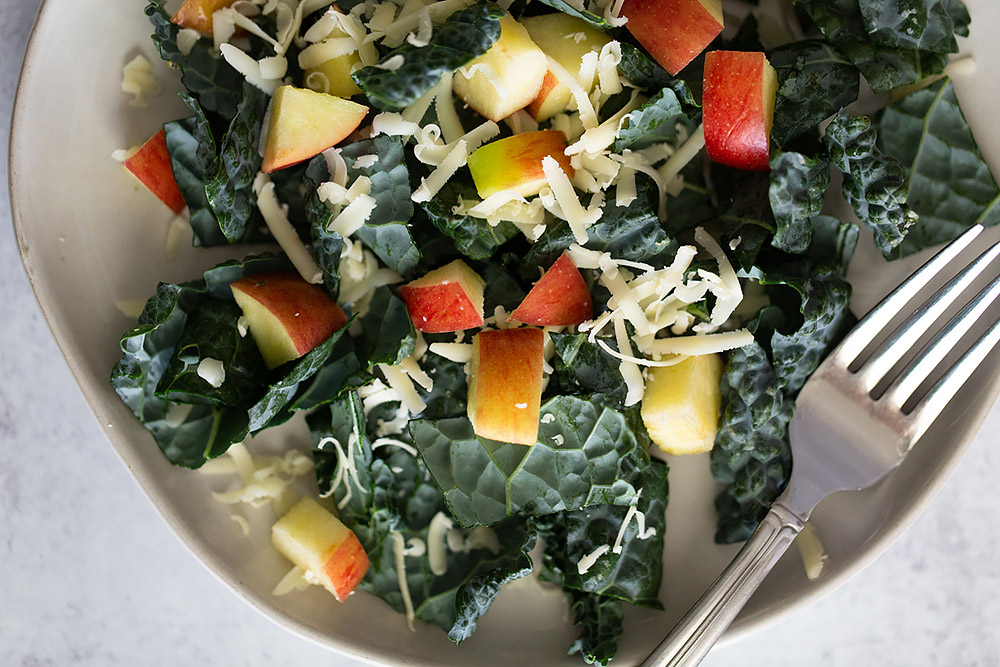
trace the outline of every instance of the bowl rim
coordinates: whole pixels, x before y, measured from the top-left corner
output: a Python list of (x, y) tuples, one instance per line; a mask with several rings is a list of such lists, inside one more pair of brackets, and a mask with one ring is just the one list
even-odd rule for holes
[[(10, 215), (21, 261), (42, 315), (87, 404), (117, 456), (167, 525), (187, 550), (220, 582), (253, 609), (272, 622), (313, 643), (366, 663), (376, 665), (401, 664), (399, 655), (374, 647), (363, 646), (331, 636), (296, 619), (276, 606), (247, 591), (222, 559), (197, 538), (184, 519), (171, 509), (165, 493), (150, 484), (147, 476), (134, 466), (132, 447), (109, 420), (110, 416), (97, 399), (98, 387), (86, 374), (76, 356), (69, 353), (72, 336), (66, 323), (56, 311), (51, 293), (37, 278), (32, 252), (27, 241), (26, 224), (19, 205), (22, 182), (18, 165), (27, 110), (22, 91), (33, 84), (33, 62), (39, 46), (36, 37), (62, 0), (41, 0), (26, 46), (15, 91), (8, 137), (8, 184)], [(718, 643), (727, 645), (773, 626), (817, 602), (845, 584), (875, 560), (919, 517), (942, 488), (975, 438), (992, 402), (987, 400), (977, 416), (977, 425), (948, 447), (948, 453), (934, 472), (928, 476), (913, 501), (871, 539), (865, 542), (843, 568), (810, 584), (801, 595), (753, 615), (741, 614)], [(434, 667), (437, 663), (426, 659), (409, 657), (406, 664)], [(999, 384), (991, 389), (994, 400), (1000, 388)]]

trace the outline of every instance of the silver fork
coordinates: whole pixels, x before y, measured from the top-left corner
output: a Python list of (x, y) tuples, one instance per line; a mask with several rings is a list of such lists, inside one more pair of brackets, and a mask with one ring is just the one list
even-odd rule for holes
[[(922, 338), (1000, 254), (1000, 242), (989, 248), (915, 310), (900, 326), (890, 332), (890, 323), (908, 307), (913, 309), (915, 297), (952, 263), (984, 229), (978, 224), (950, 244), (915, 272), (861, 320), (811, 377), (799, 394), (790, 428), (793, 468), (789, 484), (733, 561), (642, 665), (646, 667), (688, 667), (700, 663), (799, 533), (818, 502), (836, 491), (865, 489), (883, 478), (897, 466), (1000, 339), (1000, 322), (995, 322), (910, 410), (904, 412), (916, 392), (1000, 294), (1000, 276), (981, 291), (921, 349), (917, 361), (889, 375)], [(885, 332), (890, 334), (866, 360), (860, 356)], [(873, 388), (891, 382), (879, 398), (871, 398)]]

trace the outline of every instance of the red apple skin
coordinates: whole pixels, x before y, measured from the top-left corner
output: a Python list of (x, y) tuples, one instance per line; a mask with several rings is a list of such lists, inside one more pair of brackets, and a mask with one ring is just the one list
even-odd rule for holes
[(712, 42), (723, 31), (723, 24), (698, 0), (625, 0), (620, 14), (628, 18), (626, 27), (655, 60), (672, 75), (676, 75)]
[(153, 194), (165, 204), (176, 214), (180, 214), (187, 206), (177, 186), (165, 140), (165, 133), (162, 129), (145, 142), (137, 151), (123, 161), (123, 168), (134, 176)]
[(468, 415), (476, 434), (482, 437), (499, 441), (527, 445), (536, 445), (542, 391), (545, 333), (534, 327), (483, 331), (477, 334), (473, 343), (473, 357), (470, 365), (468, 395)]
[(447, 333), (482, 326), (484, 322), (483, 311), (483, 298), (484, 284), (481, 278), (460, 259), (448, 264), (398, 288), (399, 295), (403, 300), (416, 329), (426, 333)]
[(211, 36), (213, 31), (213, 13), (222, 8), (231, 6), (236, 0), (186, 0), (173, 16), (170, 21), (184, 28), (193, 29), (206, 36)]
[(713, 161), (735, 168), (754, 171), (769, 171), (769, 139), (777, 82), (774, 72), (762, 52), (714, 51), (706, 54), (703, 85), (703, 123), (707, 153)]
[(343, 601), (351, 594), (363, 578), (370, 565), (368, 557), (354, 533), (350, 532), (347, 538), (331, 552), (323, 568), (323, 574), (328, 578), (334, 589), (334, 594), (338, 601)]
[(564, 252), (534, 286), (508, 320), (539, 326), (562, 326), (579, 324), (593, 318), (593, 304), (586, 282), (568, 254)]
[[(251, 331), (269, 368), (273, 368), (305, 354), (326, 340), (346, 324), (348, 318), (342, 309), (321, 287), (307, 282), (297, 274), (275, 271), (248, 276), (229, 284), (235, 295), (238, 291), (276, 318), (286, 339), (279, 346), (274, 341), (262, 340), (259, 331), (254, 331), (253, 318), (245, 306), (241, 304), (247, 318), (251, 320)], [(274, 347), (280, 347), (282, 351), (269, 352)]]

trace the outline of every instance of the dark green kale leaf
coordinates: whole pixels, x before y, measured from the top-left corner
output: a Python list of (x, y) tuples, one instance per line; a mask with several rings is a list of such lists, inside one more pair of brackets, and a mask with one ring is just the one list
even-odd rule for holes
[(665, 88), (671, 89), (683, 104), (693, 107), (700, 106), (700, 102), (696, 99), (695, 95), (684, 80), (673, 77), (657, 63), (636, 46), (626, 42), (621, 42), (622, 56), (618, 67), (620, 75), (640, 89), (659, 90)]
[(591, 12), (578, 8), (565, 0), (541, 0), (542, 3), (561, 12), (582, 20), (592, 26), (599, 29), (606, 30), (610, 30), (614, 27), (604, 18)]
[(715, 538), (719, 543), (733, 543), (747, 539), (767, 513), (771, 504), (784, 489), (791, 471), (791, 453), (787, 438), (787, 427), (793, 411), (793, 402), (787, 399), (764, 349), (755, 342), (731, 352), (721, 383), (723, 408), (715, 445), (711, 453), (711, 469), (716, 480), (726, 486), (715, 500), (719, 521)]
[(935, 0), (896, 0), (889, 3), (873, 3), (856, 0), (795, 0), (797, 6), (804, 8), (829, 41), (858, 68), (876, 92), (885, 92), (893, 88), (915, 82), (927, 76), (940, 73), (947, 64), (947, 54), (958, 51), (953, 33), (962, 34), (966, 26), (954, 23), (954, 18), (965, 21), (959, 0), (949, 0), (950, 7), (941, 12), (942, 3)]
[(608, 665), (617, 653), (617, 643), (624, 630), (624, 614), (621, 602), (615, 598), (569, 589), (565, 591), (571, 598), (571, 609), (574, 614), (574, 625), (581, 627), (581, 633), (569, 648), (568, 655), (579, 653), (586, 664)]
[[(437, 84), (444, 74), (456, 70), (487, 51), (500, 37), (500, 19), (506, 13), (494, 4), (480, 3), (451, 15), (442, 25), (435, 27), (429, 44), (419, 47), (406, 43), (385, 55), (378, 65), (362, 68), (351, 76), (370, 100), (387, 108), (403, 108), (415, 102)], [(391, 70), (378, 67), (397, 55), (403, 58), (402, 66)]]
[[(547, 571), (558, 571), (562, 587), (619, 599), (636, 605), (662, 609), (658, 596), (661, 580), (663, 541), (666, 529), (665, 515), (668, 495), (667, 465), (660, 461), (651, 461), (639, 476), (639, 486), (643, 489), (636, 508), (644, 517), (645, 538), (640, 537), (639, 526), (629, 507), (598, 505), (551, 515), (538, 520), (539, 527), (548, 525), (543, 556)], [(611, 550), (600, 556), (583, 575), (574, 565), (603, 545), (615, 545), (627, 516), (629, 521), (622, 537), (619, 554)]]
[[(613, 257), (637, 261), (649, 261), (656, 257), (664, 257), (673, 250), (673, 242), (661, 225), (656, 212), (658, 192), (651, 180), (641, 174), (636, 180), (638, 197), (628, 206), (619, 206), (612, 200), (605, 203), (604, 212), (598, 223), (587, 229), (588, 240), (584, 247), (603, 252), (609, 252)], [(522, 260), (520, 275), (527, 280), (537, 280), (539, 268), (548, 268), (564, 250), (577, 241), (565, 220), (550, 225)]]
[(775, 152), (771, 158), (769, 199), (775, 222), (776, 230), (771, 243), (777, 248), (793, 253), (803, 253), (809, 246), (812, 235), (811, 218), (821, 213), (825, 193), (830, 184), (830, 166), (823, 158), (812, 158), (795, 152)]
[(442, 358), (434, 358), (433, 364), (427, 371), (434, 383), (431, 391), (425, 393), (418, 388), (428, 406), (420, 415), (426, 419), (444, 419), (463, 416), (466, 412), (467, 382), (465, 364)]
[[(619, 368), (621, 362), (606, 352), (595, 343), (589, 342), (587, 333), (549, 333), (556, 355), (553, 364), (563, 386), (567, 385), (576, 391), (572, 393), (599, 394), (605, 396), (612, 407), (623, 407), (628, 390)], [(608, 344), (613, 348), (617, 347), (613, 341)]]
[(627, 148), (638, 150), (655, 143), (667, 143), (674, 144), (678, 138), (679, 127), (683, 127), (689, 136), (697, 124), (683, 110), (675, 92), (669, 88), (663, 88), (642, 106), (626, 116), (628, 120), (619, 132), (614, 147), (615, 153)]
[(906, 204), (909, 186), (906, 169), (898, 160), (884, 153), (876, 144), (876, 132), (868, 116), (854, 116), (842, 110), (828, 126), (823, 141), (829, 151), (831, 162), (843, 172), (843, 193), (862, 222), (872, 230), (877, 245), (884, 255), (890, 256), (903, 240), (909, 230), (917, 221), (918, 217)]
[[(122, 357), (111, 372), (111, 385), (153, 437), (172, 464), (195, 468), (226, 451), (230, 445), (263, 428), (280, 423), (291, 414), (285, 409), (298, 387), (327, 361), (344, 329), (300, 359), (272, 371), (266, 369), (251, 339), (238, 336), (239, 310), (232, 301), (229, 283), (246, 275), (291, 267), (283, 257), (265, 255), (221, 264), (205, 272), (202, 280), (180, 284), (161, 283), (145, 308), (136, 326), (121, 338)], [(197, 361), (212, 355), (222, 362), (227, 378), (219, 388), (213, 388), (196, 373)]]
[(254, 180), (260, 171), (262, 160), (258, 148), (263, 118), (269, 99), (265, 93), (249, 83), (244, 83), (243, 95), (232, 121), (222, 140), (215, 172), (205, 184), (205, 192), (224, 236), (231, 243), (242, 241), (252, 234), (260, 219), (256, 206), (256, 197), (252, 188)]
[(345, 334), (336, 341), (327, 361), (307, 382), (288, 405), (289, 411), (311, 410), (321, 405), (327, 404), (340, 397), (344, 391), (362, 386), (373, 379), (364, 367), (360, 358), (353, 338)]
[(193, 232), (195, 246), (209, 246), (226, 244), (226, 240), (210, 205), (205, 190), (206, 175), (215, 172), (216, 154), (216, 144), (208, 121), (202, 108), (192, 96), (181, 90), (180, 96), (194, 113), (192, 117), (164, 124), (165, 139), (175, 179), (188, 207), (190, 224)]
[[(399, 137), (379, 136), (372, 139), (361, 140), (343, 147), (341, 153), (348, 166), (348, 182), (352, 182), (361, 175), (371, 180), (371, 195), (376, 201), (376, 207), (368, 221), (354, 233), (377, 257), (391, 269), (405, 278), (411, 277), (421, 255), (408, 226), (414, 211), (411, 196), (409, 172), (405, 162), (404, 145)], [(375, 155), (379, 158), (372, 166), (358, 167), (357, 158), (366, 155)]]
[(333, 212), (322, 200), (319, 195), (318, 187), (329, 178), (325, 160), (321, 154), (308, 162), (302, 178), (306, 193), (304, 205), (306, 218), (310, 221), (311, 233), (311, 241), (308, 246), (313, 259), (322, 272), (326, 289), (335, 298), (339, 297), (340, 287), (339, 265), (344, 244), (343, 239), (339, 234), (328, 229), (330, 223), (333, 219)]
[[(399, 612), (405, 611), (395, 558), (399, 537), (404, 542), (415, 538), (427, 543), (430, 521), (440, 513), (448, 518), (440, 489), (428, 479), (422, 460), (393, 445), (373, 452), (370, 440), (371, 416), (366, 420), (359, 397), (352, 391), (328, 407), (310, 415), (307, 420), (312, 432), (317, 478), (321, 493), (333, 495), (342, 520), (354, 531), (372, 563), (360, 588), (381, 598)], [(470, 532), (459, 531), (464, 547), (458, 550), (446, 549), (446, 567), (443, 575), (432, 574), (428, 554), (404, 556), (405, 578), (417, 618), (446, 629), (451, 640), (460, 643), (469, 637), (504, 583), (527, 575), (532, 569), (529, 553), (535, 544), (535, 531), (525, 522), (510, 519), (490, 529), (481, 528)], [(351, 458), (356, 474), (344, 474), (336, 487), (332, 486), (342, 456)]]
[(712, 176), (718, 201), (719, 218), (728, 241), (736, 244), (734, 255), (741, 268), (749, 272), (757, 263), (759, 254), (768, 243), (776, 228), (769, 197), (770, 181), (767, 173), (733, 169), (713, 163)]
[(363, 357), (368, 365), (379, 364), (396, 365), (413, 353), (416, 339), (416, 333), (404, 302), (386, 286), (381, 286), (375, 290), (368, 310), (361, 320), (364, 335), (359, 341)]
[(815, 127), (822, 121), (857, 99), (859, 91), (859, 74), (857, 69), (829, 43), (819, 40), (804, 40), (779, 47), (768, 52), (767, 58), (776, 71), (780, 83), (776, 98), (771, 139), (775, 145), (780, 146)]
[(456, 176), (449, 180), (432, 200), (419, 204), (432, 224), (443, 234), (454, 241), (456, 249), (465, 256), (475, 260), (484, 260), (493, 256), (499, 247), (517, 235), (519, 230), (509, 221), (502, 221), (496, 225), (490, 225), (485, 219), (453, 213), (453, 209), (461, 201), (477, 201), (479, 197), (474, 185)]
[(820, 215), (813, 217), (810, 221), (812, 228), (810, 245), (803, 254), (804, 258), (811, 261), (814, 265), (824, 267), (824, 271), (841, 276), (846, 275), (847, 268), (856, 248), (859, 232), (858, 226), (852, 223), (845, 223), (831, 216)]
[(877, 121), (879, 146), (890, 156), (908, 167), (910, 187), (907, 203), (920, 217), (896, 250), (894, 256), (904, 256), (925, 248), (947, 242), (972, 225), (979, 223), (989, 226), (1000, 223), (1000, 191), (975, 142), (957, 101), (952, 83), (948, 78), (901, 99), (886, 109)]
[(638, 493), (630, 481), (647, 462), (645, 430), (626, 415), (606, 407), (602, 397), (587, 400), (571, 396), (557, 396), (542, 406), (538, 443), (531, 447), (491, 441), (476, 436), (468, 419), (417, 420), (410, 423), (410, 433), (417, 448), (435, 480), (444, 491), (445, 503), (461, 526), (492, 525), (514, 515), (539, 515), (597, 504), (629, 505)]
[(177, 46), (177, 37), (180, 27), (172, 23), (164, 8), (165, 0), (150, 0), (144, 11), (155, 29), (152, 38), (163, 60), (180, 68), (182, 84), (198, 101), (204, 108), (229, 120), (235, 115), (237, 106), (241, 98), (241, 89), (243, 85), (243, 76), (234, 69), (219, 55), (214, 53), (211, 40), (200, 39), (194, 44), (188, 54), (184, 54)]

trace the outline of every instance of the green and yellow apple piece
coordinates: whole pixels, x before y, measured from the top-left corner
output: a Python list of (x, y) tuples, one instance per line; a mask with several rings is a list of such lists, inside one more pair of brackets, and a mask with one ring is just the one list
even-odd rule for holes
[(319, 286), (307, 282), (297, 274), (275, 271), (245, 277), (230, 284), (232, 294), (248, 323), (248, 327), (268, 368), (274, 368), (305, 354), (326, 340), (347, 323), (347, 316), (337, 303)]
[(641, 406), (641, 416), (652, 440), (665, 452), (671, 454), (692, 454), (710, 451), (714, 444), (721, 405), (720, 382), (724, 364), (719, 354), (709, 354), (689, 357), (674, 366), (650, 368), (647, 372), (647, 380)]
[(542, 166), (542, 160), (547, 156), (554, 158), (571, 179), (574, 173), (569, 157), (565, 155), (566, 141), (562, 132), (555, 130), (541, 130), (518, 134), (486, 144), (471, 154), (468, 159), (468, 166), (479, 195), (485, 198), (502, 191), (511, 190), (524, 197), (536, 196), (542, 188), (548, 186)]
[(336, 96), (287, 85), (278, 88), (272, 99), (268, 132), (261, 171), (268, 173), (290, 166), (311, 158), (347, 137), (357, 128), (368, 113), (366, 106)]

